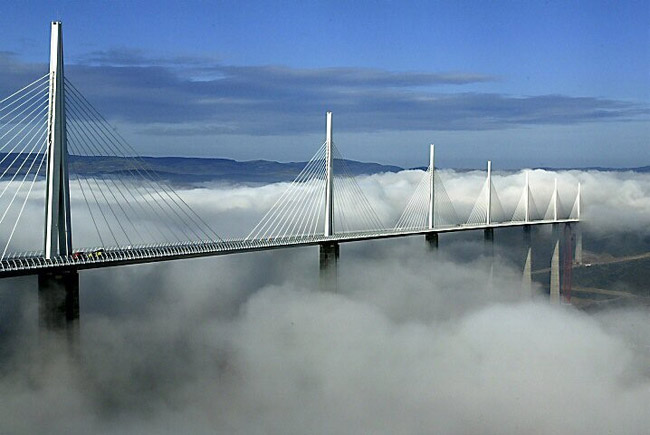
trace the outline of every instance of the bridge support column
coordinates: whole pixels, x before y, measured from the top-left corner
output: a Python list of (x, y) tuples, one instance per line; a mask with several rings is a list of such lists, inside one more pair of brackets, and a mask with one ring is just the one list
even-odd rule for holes
[(522, 299), (532, 299), (533, 294), (532, 289), (532, 247), (528, 247), (524, 267), (522, 278)]
[(70, 338), (74, 338), (78, 332), (79, 314), (79, 278), (78, 271), (73, 270), (54, 273), (47, 273), (39, 274), (38, 279), (38, 298), (39, 328), (45, 330), (55, 332), (65, 332)]
[(438, 233), (428, 233), (425, 235), (425, 239), (427, 243), (428, 248), (433, 251), (436, 251), (438, 248), (438, 239), (439, 241)]
[(494, 247), (494, 229), (492, 228), (488, 228), (484, 230), (484, 243), (485, 251), (486, 255), (493, 255)]
[(580, 224), (576, 224), (575, 227), (576, 238), (574, 263), (579, 265), (583, 264), (583, 251), (582, 232)]
[(494, 262), (494, 228), (489, 228), (484, 230), (484, 254), (489, 262), (489, 273), (487, 286), (488, 290), (493, 290)]
[(560, 300), (560, 238), (558, 224), (553, 224), (553, 237), (555, 244), (551, 260), (550, 281), (550, 302), (553, 304), (559, 304)]
[(524, 226), (524, 239), (526, 247), (527, 248), (525, 261), (522, 278), (522, 295), (523, 299), (531, 299), (533, 295), (532, 288), (532, 238), (531, 227), (527, 225), (528, 226)]
[(319, 263), (320, 267), (319, 278), (319, 286), (321, 291), (336, 293), (338, 290), (338, 276), (337, 265), (340, 252), (338, 243), (323, 243), (319, 245)]
[(564, 242), (561, 246), (561, 260), (562, 264), (561, 281), (561, 294), (566, 302), (570, 304), (572, 281), (572, 270), (574, 261), (573, 252), (573, 248), (575, 240), (573, 233), (573, 228), (571, 223), (566, 223), (563, 225), (564, 229)]

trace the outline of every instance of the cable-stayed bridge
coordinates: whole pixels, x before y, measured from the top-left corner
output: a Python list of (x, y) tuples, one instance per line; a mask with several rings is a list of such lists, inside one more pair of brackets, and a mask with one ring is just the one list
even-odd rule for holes
[[(437, 246), (437, 233), (484, 230), (489, 239), (496, 228), (550, 224), (570, 224), (580, 221), (580, 185), (568, 208), (563, 204), (556, 181), (551, 198), (536, 197), (527, 174), (517, 204), (502, 203), (492, 180), (491, 162), (487, 167), (487, 175), (471, 211), (466, 217), (458, 212), (444, 185), (444, 179), (435, 169), (433, 144), (430, 150), (429, 166), (397, 221), (391, 224), (383, 221), (349, 170), (333, 139), (332, 114), (327, 112), (325, 141), (284, 193), (245, 238), (225, 239), (167, 183), (151, 170), (128, 143), (64, 75), (61, 23), (53, 22), (52, 29), (50, 72), (0, 101), (0, 277), (38, 274), (42, 316), (46, 323), (58, 323), (63, 312), (68, 320), (78, 315), (78, 270), (311, 245), (320, 245), (321, 270), (324, 278), (335, 276), (340, 243), (417, 235), (425, 235), (430, 244)], [(76, 218), (92, 224), (93, 231), (82, 234), (73, 233)], [(111, 160), (120, 162), (125, 169), (117, 175), (106, 170)], [(42, 248), (24, 249), (25, 239), (41, 244)], [(101, 156), (100, 164), (89, 171), (85, 166), (93, 163), (93, 156)]]

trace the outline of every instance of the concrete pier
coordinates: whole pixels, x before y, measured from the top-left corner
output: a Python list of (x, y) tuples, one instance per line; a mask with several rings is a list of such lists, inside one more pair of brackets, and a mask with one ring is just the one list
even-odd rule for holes
[(484, 240), (486, 243), (487, 244), (492, 244), (494, 240), (494, 230), (493, 228), (489, 228), (484, 230)]
[(560, 300), (560, 242), (559, 238), (555, 238), (555, 246), (553, 252), (551, 261), (550, 282), (550, 302), (553, 304), (559, 304)]
[(528, 247), (522, 278), (522, 299), (532, 299), (533, 295), (532, 288), (532, 247)]
[(524, 226), (523, 229), (524, 238), (524, 242), (526, 249), (526, 253), (525, 260), (522, 277), (522, 299), (530, 299), (533, 297), (532, 286), (532, 228), (529, 226)]
[(77, 334), (79, 319), (79, 276), (77, 270), (71, 270), (57, 273), (46, 273), (38, 275), (38, 298), (39, 328), (45, 330), (56, 332), (65, 332), (69, 334)]
[(574, 263), (579, 265), (583, 264), (583, 249), (582, 232), (580, 224), (575, 224), (575, 233), (576, 239), (575, 244)]
[(324, 243), (319, 245), (319, 263), (320, 267), (319, 274), (319, 286), (321, 291), (336, 293), (338, 290), (338, 274), (337, 265), (340, 252), (338, 243)]
[(427, 243), (428, 248), (433, 251), (436, 251), (438, 248), (438, 240), (439, 238), (437, 233), (428, 233), (425, 235), (425, 239)]
[(494, 229), (490, 228), (484, 230), (484, 255), (489, 263), (489, 272), (487, 285), (487, 289), (492, 292), (493, 288), (494, 266)]
[(489, 228), (484, 230), (484, 241), (483, 254), (487, 257), (492, 261), (494, 254), (494, 228)]

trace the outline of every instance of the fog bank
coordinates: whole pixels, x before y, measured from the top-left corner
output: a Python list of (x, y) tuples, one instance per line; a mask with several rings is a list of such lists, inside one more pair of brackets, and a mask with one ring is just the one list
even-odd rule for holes
[[(338, 294), (318, 292), (318, 254), (313, 247), (81, 272), (81, 330), (79, 351), (71, 357), (61, 339), (37, 335), (35, 282), (25, 278), (2, 282), (3, 317), (13, 319), (4, 332), (0, 360), (0, 433), (233, 433), (238, 434), (414, 433), (529, 433), (550, 434), (643, 433), (650, 425), (647, 405), (650, 401), (650, 315), (647, 308), (611, 310), (589, 315), (568, 306), (549, 306), (539, 285), (532, 301), (521, 296), (521, 263), (501, 253), (519, 246), (497, 247), (494, 263), (483, 255), (481, 233), (443, 235), (438, 253), (428, 251), (421, 237), (342, 245)], [(608, 233), (647, 235), (650, 218), (650, 175), (627, 173), (533, 171), (530, 183), (549, 186), (557, 174), (564, 204), (570, 204), (578, 180), (582, 182), (586, 236), (603, 237)], [(181, 192), (185, 200), (224, 236), (244, 236), (281, 193), (286, 184), (257, 187), (206, 186)], [(396, 220), (423, 172), (360, 176), (359, 183), (382, 218)], [(458, 199), (459, 209), (472, 207), (485, 173), (441, 171), (450, 197)], [(523, 188), (523, 174), (496, 174), (494, 181), (503, 204), (516, 202)], [(535, 190), (538, 205), (550, 198), (551, 190)]]

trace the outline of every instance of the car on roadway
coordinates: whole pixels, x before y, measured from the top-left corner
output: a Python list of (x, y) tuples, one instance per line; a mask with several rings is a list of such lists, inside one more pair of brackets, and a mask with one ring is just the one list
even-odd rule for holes
[(105, 252), (107, 252), (103, 249), (96, 249), (98, 250), (86, 251), (80, 251), (74, 252), (71, 257), (75, 260), (90, 259), (99, 259), (105, 256)]

